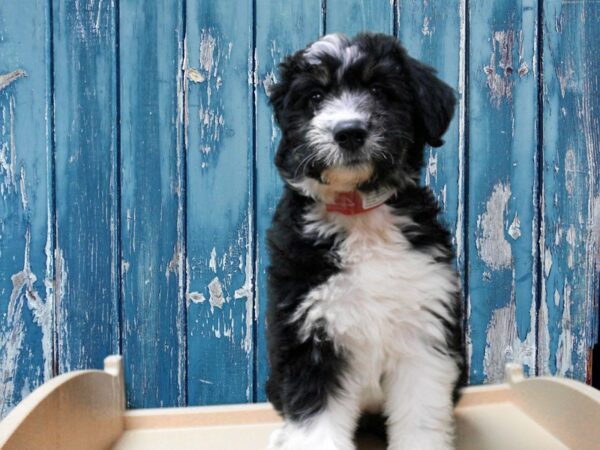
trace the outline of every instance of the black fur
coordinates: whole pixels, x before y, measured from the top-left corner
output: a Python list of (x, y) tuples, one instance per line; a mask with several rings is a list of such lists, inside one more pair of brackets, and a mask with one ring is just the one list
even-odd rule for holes
[(273, 224), (268, 234), (268, 241), (271, 261), (268, 271), (268, 284), (269, 306), (267, 314), (269, 358), (271, 373), (267, 386), (267, 395), (277, 410), (294, 420), (305, 418), (319, 411), (324, 405), (325, 393), (335, 390), (339, 373), (343, 366), (343, 355), (335, 353), (332, 344), (323, 333), (316, 333), (306, 342), (299, 342), (298, 322), (290, 321), (300, 301), (308, 291), (322, 283), (339, 270), (335, 260), (331, 259), (334, 242), (316, 239), (303, 233), (301, 215), (310, 200), (287, 188), (273, 217)]
[[(415, 225), (402, 230), (414, 248), (426, 252), (436, 252), (439, 263), (450, 264), (454, 257), (449, 233), (438, 221), (439, 208), (431, 192), (418, 184), (425, 145), (439, 146), (452, 117), (455, 101), (454, 91), (437, 78), (432, 69), (411, 58), (393, 37), (377, 34), (360, 34), (351, 41), (366, 55), (347, 68), (341, 80), (335, 80), (341, 61), (325, 54), (318, 66), (309, 64), (302, 50), (286, 58), (280, 67), (280, 81), (271, 90), (270, 97), (282, 135), (275, 162), (284, 180), (293, 182), (305, 177), (319, 178), (324, 166), (319, 161), (301, 166), (311, 149), (307, 144), (306, 125), (319, 108), (310, 104), (310, 93), (319, 92), (325, 97), (334, 96), (344, 89), (369, 90), (373, 93), (369, 103), (374, 119), (372, 126), (384, 135), (385, 157), (369, 156), (375, 167), (374, 176), (359, 188), (365, 192), (385, 185), (395, 187), (398, 193), (387, 202), (397, 214), (410, 217)], [(286, 184), (268, 235), (270, 262), (268, 273), (269, 295), (267, 333), (271, 374), (267, 386), (268, 397), (278, 411), (291, 420), (303, 420), (325, 407), (326, 395), (334, 392), (345, 369), (345, 355), (335, 347), (322, 330), (314, 332), (306, 342), (299, 341), (298, 321), (290, 321), (306, 293), (341, 270), (335, 255), (335, 239), (320, 239), (303, 232), (303, 212), (317, 200), (304, 196)], [(445, 348), (431, 350), (448, 352), (458, 361), (463, 373), (457, 387), (465, 380), (464, 347), (460, 325), (462, 318), (460, 297), (457, 291), (456, 307), (442, 320), (447, 330), (447, 344)]]

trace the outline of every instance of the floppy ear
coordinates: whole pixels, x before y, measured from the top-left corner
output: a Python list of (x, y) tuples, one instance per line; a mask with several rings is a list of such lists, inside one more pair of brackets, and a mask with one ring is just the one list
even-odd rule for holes
[(413, 58), (407, 57), (410, 80), (415, 97), (417, 117), (424, 131), (426, 143), (434, 147), (440, 147), (444, 142), (441, 137), (447, 129), (453, 116), (456, 103), (456, 98), (454, 90), (436, 76), (436, 71), (432, 68), (421, 63)]
[(274, 111), (276, 122), (280, 125), (280, 114), (284, 106), (284, 102), (286, 94), (289, 88), (287, 80), (287, 74), (291, 62), (289, 56), (279, 65), (279, 69), (281, 80), (269, 86), (268, 93), (269, 101)]
[(274, 110), (277, 123), (281, 126), (281, 113), (287, 105), (286, 104), (286, 99), (293, 76), (301, 70), (302, 57), (304, 50), (300, 50), (293, 54), (285, 57), (283, 61), (279, 65), (279, 81), (270, 86), (268, 93), (270, 103)]

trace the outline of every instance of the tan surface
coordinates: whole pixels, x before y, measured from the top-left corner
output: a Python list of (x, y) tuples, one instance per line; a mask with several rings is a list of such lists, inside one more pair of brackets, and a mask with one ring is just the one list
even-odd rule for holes
[[(0, 450), (103, 450), (264, 450), (271, 431), (281, 423), (269, 404), (123, 411), (123, 389), (121, 357), (108, 357), (105, 362), (105, 371), (83, 371), (63, 375), (52, 380), (35, 391), (0, 423)], [(562, 449), (591, 450), (600, 448), (600, 392), (580, 383), (564, 379), (544, 378), (525, 380), (519, 367), (510, 365), (507, 369), (507, 384), (466, 388), (456, 409), (458, 433), (457, 448), (463, 450), (555, 450)], [(383, 443), (362, 439), (358, 450), (384, 450)]]
[(124, 398), (121, 357), (112, 356), (105, 359), (105, 371), (79, 371), (69, 373), (56, 377), (34, 391), (9, 414), (0, 424), (0, 449), (5, 450), (100, 450), (109, 449), (122, 432)]

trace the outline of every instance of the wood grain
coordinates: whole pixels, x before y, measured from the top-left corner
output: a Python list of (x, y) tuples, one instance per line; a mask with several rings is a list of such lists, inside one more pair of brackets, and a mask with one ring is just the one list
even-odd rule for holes
[(229, 403), (251, 401), (253, 393), (254, 308), (253, 199), (253, 98), (252, 1), (240, 2), (231, 1), (187, 3), (186, 31), (187, 89), (186, 109), (187, 147), (187, 178), (188, 308), (187, 327), (188, 349), (188, 388), (190, 404)]
[(600, 142), (600, 125), (598, 114), (600, 107), (600, 61), (595, 43), (599, 38), (600, 2), (555, 1), (544, 2), (543, 43), (543, 162), (543, 216), (541, 241), (542, 249), (542, 291), (539, 318), (539, 372), (543, 374), (557, 374), (586, 380), (588, 350), (597, 339), (598, 301), (598, 241), (600, 226), (599, 146)]
[(119, 351), (119, 319), (118, 300), (119, 290), (117, 172), (116, 34), (115, 17), (115, 4), (111, 1), (61, 1), (53, 2), (55, 149), (56, 229), (56, 291), (57, 361), (59, 372), (92, 367), (100, 367), (105, 356)]
[(472, 383), (497, 382), (503, 378), (505, 362), (520, 361), (532, 374), (536, 371), (536, 319), (538, 236), (538, 207), (537, 124), (536, 40), (537, 2), (530, 0), (504, 2), (490, 1), (469, 2), (468, 133), (467, 233), (468, 289), (468, 346), (470, 361), (470, 379)]
[(163, 405), (184, 405), (186, 400), (185, 365), (186, 353), (184, 279), (185, 245), (183, 231), (183, 120), (183, 25), (182, 2), (159, 2), (129, 1), (120, 3), (119, 15), (120, 105), (120, 140), (121, 236), (122, 352), (130, 356), (125, 360), (129, 407), (155, 407)]
[(53, 375), (53, 315), (54, 293), (52, 284), (53, 274), (54, 225), (52, 219), (52, 106), (49, 9), (46, 2), (36, 1), (24, 9), (19, 1), (4, 1), (0, 9), (0, 419), (4, 416), (26, 395)]

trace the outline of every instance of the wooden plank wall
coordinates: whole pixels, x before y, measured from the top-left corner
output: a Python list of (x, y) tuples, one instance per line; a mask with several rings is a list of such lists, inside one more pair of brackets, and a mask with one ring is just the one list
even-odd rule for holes
[(530, 374), (559, 374), (583, 380), (590, 376), (588, 350), (596, 342), (600, 212), (600, 59), (595, 48), (600, 36), (600, 3), (591, 1), (537, 0), (295, 0), (290, 2), (177, 0), (173, 2), (32, 0), (26, 9), (16, 0), (0, 4), (0, 418), (40, 383), (59, 373), (80, 368), (99, 367), (105, 354), (120, 352), (125, 355), (129, 407), (177, 406), (265, 400), (264, 385), (268, 372), (265, 342), (265, 235), (282, 186), (271, 162), (280, 136), (268, 104), (269, 87), (277, 80), (277, 65), (284, 56), (326, 33), (367, 30), (395, 33), (414, 56), (434, 66), (444, 80), (456, 89), (460, 103), (442, 148), (427, 150), (423, 177), (441, 203), (446, 223), (453, 233), (458, 267), (464, 285), (471, 384), (499, 381), (506, 361), (522, 362)]

